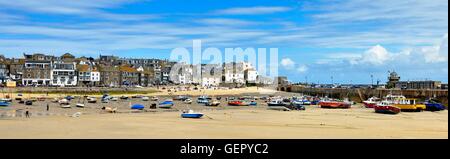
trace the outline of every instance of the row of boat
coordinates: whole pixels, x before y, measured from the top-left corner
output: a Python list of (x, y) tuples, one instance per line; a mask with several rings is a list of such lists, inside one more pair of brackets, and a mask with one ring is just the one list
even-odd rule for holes
[(377, 113), (396, 114), (397, 114), (403, 111), (421, 111), (425, 110), (432, 111), (437, 111), (444, 110), (445, 106), (435, 101), (431, 100), (427, 100), (424, 102), (418, 102), (417, 99), (409, 98), (404, 97), (406, 96), (400, 95), (395, 95), (389, 94), (383, 99), (381, 99), (376, 97), (372, 97), (365, 101), (363, 101), (364, 106), (367, 108), (373, 108)]

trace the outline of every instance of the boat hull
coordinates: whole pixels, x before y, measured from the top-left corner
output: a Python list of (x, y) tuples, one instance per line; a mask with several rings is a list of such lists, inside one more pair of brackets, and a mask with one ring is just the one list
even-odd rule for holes
[(399, 107), (401, 110), (402, 111), (419, 111), (426, 110), (426, 105), (422, 104), (394, 104), (393, 106)]
[(200, 118), (204, 115), (203, 114), (197, 113), (185, 113), (181, 114), (181, 117), (184, 118)]
[(342, 102), (319, 102), (320, 107), (323, 108), (344, 108), (342, 109), (350, 108), (351, 106), (351, 104)]
[(363, 102), (364, 106), (367, 108), (374, 108), (377, 104), (374, 102)]
[(426, 106), (426, 110), (429, 111), (438, 111), (445, 110), (445, 106), (441, 105), (443, 104), (437, 103), (429, 103), (425, 104)]
[(374, 109), (376, 113), (389, 114), (397, 114), (401, 112), (401, 109), (397, 107), (391, 106), (375, 106)]

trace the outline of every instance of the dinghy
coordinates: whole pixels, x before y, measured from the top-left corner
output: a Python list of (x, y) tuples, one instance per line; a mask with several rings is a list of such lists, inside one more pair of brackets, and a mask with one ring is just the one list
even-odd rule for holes
[(270, 106), (267, 108), (271, 110), (285, 111), (289, 111), (292, 110), (284, 106)]
[(201, 118), (203, 115), (203, 113), (197, 113), (192, 110), (188, 110), (188, 111), (182, 113), (181, 116), (183, 118)]
[(145, 101), (149, 101), (150, 98), (146, 96), (145, 96), (141, 98), (143, 99), (141, 100)]
[(94, 97), (88, 97), (87, 99), (88, 103), (96, 103), (97, 101), (98, 100)]
[(6, 107), (10, 105), (10, 103), (5, 101), (0, 101), (0, 107)]
[(76, 107), (83, 108), (85, 107), (85, 104), (81, 103), (77, 103), (76, 106)]
[(71, 108), (70, 104), (61, 104), (61, 108)]
[(192, 99), (189, 98), (185, 100), (184, 99), (183, 103), (188, 104), (192, 104)]
[(139, 104), (135, 104), (131, 106), (131, 109), (136, 110), (142, 110), (146, 107), (143, 105)]
[(170, 108), (174, 105), (173, 101), (169, 100), (165, 100), (167, 101), (164, 101), (158, 104), (160, 105), (157, 107), (162, 108)]

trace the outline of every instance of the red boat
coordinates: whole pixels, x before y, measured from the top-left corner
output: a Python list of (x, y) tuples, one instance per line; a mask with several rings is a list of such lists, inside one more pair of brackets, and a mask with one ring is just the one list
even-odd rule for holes
[(351, 107), (351, 103), (343, 101), (323, 101), (319, 102), (320, 107), (323, 108), (349, 108)]
[(380, 100), (379, 98), (375, 97), (370, 97), (372, 98), (367, 99), (369, 100), (363, 101), (364, 106), (367, 108), (374, 108)]
[(394, 106), (388, 101), (383, 101), (379, 103), (374, 107), (376, 113), (391, 114), (397, 114), (401, 112), (401, 109), (398, 107)]
[(228, 104), (230, 106), (247, 106), (250, 104), (242, 101), (234, 100), (236, 101), (229, 101)]

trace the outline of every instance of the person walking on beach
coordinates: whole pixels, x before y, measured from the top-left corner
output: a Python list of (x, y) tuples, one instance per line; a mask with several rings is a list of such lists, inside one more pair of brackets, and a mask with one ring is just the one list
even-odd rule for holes
[(49, 110), (49, 104), (47, 102), (46, 109), (48, 112)]
[(29, 111), (27, 109), (25, 113), (27, 119), (28, 118), (31, 117), (29, 115)]

